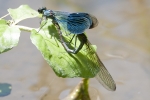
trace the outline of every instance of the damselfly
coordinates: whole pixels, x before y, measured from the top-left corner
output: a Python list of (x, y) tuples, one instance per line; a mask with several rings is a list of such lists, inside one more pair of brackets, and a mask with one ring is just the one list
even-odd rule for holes
[[(54, 24), (58, 31), (60, 39), (62, 44), (66, 50), (67, 52), (72, 53), (76, 53), (80, 51), (82, 49), (83, 45), (85, 45), (87, 46), (86, 53), (87, 53), (86, 57), (91, 60), (93, 65), (86, 66), (91, 70), (94, 76), (95, 74), (97, 79), (106, 89), (114, 91), (116, 90), (116, 85), (112, 77), (109, 73), (107, 69), (106, 69), (104, 65), (99, 58), (93, 47), (92, 47), (90, 42), (88, 40), (85, 34), (84, 33), (85, 29), (92, 28), (94, 28), (97, 24), (98, 23), (96, 18), (86, 13), (72, 13), (56, 11), (48, 10), (45, 8), (40, 8), (42, 9), (38, 9), (38, 12), (42, 14), (46, 19), (48, 18), (52, 19), (53, 24)], [(62, 27), (71, 33), (76, 35), (76, 38), (78, 38), (80, 42), (80, 44), (78, 48), (73, 50), (69, 48), (68, 47), (66, 43), (65, 43), (63, 38), (62, 33), (60, 26)], [(95, 69), (100, 72), (95, 72)]]
[[(86, 29), (90, 29), (95, 27), (99, 24), (98, 23), (97, 19), (93, 16), (87, 13), (75, 13), (63, 12), (59, 11), (47, 10), (46, 7), (42, 7), (44, 8), (40, 8), (39, 7), (38, 12), (42, 14), (43, 17), (52, 19), (53, 24), (54, 24), (59, 32), (60, 39), (63, 46), (68, 53), (73, 53), (75, 54), (79, 52), (82, 48), (84, 44), (84, 42), (83, 44), (81, 40), (80, 43), (80, 44), (78, 48), (73, 49), (73, 50), (69, 48), (67, 44), (64, 40), (62, 34), (61, 29), (62, 28), (67, 31), (71, 34), (73, 34), (77, 36), (79, 34), (84, 34), (84, 32)], [(72, 37), (71, 41), (73, 39)], [(61, 28), (60, 27), (61, 25)]]

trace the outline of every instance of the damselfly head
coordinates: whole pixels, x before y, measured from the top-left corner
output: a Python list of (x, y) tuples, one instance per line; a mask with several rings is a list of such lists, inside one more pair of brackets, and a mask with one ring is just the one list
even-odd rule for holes
[(43, 14), (44, 11), (48, 9), (45, 7), (41, 7), (43, 8), (39, 8), (38, 11), (40, 14)]
[(41, 7), (43, 8), (39, 8), (38, 11), (41, 15), (42, 13), (42, 17), (51, 18), (55, 17), (54, 16), (54, 12), (51, 10), (49, 10), (45, 7)]

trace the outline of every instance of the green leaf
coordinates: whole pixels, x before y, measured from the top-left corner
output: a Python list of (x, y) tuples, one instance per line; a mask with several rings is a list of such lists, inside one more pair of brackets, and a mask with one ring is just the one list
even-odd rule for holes
[(8, 11), (10, 15), (15, 22), (16, 23), (17, 23), (25, 19), (30, 18), (36, 17), (40, 14), (38, 12), (32, 9), (27, 5), (21, 5), (21, 6), (15, 9), (8, 9)]
[[(87, 52), (86, 51), (87, 47), (85, 44), (84, 47), (80, 50), (81, 51), (76, 54), (67, 53), (59, 40), (58, 32), (57, 31), (51, 22), (51, 20), (48, 20), (46, 23), (46, 25), (42, 24), (44, 25), (40, 31), (38, 33), (36, 30), (32, 30), (31, 38), (32, 42), (42, 54), (44, 58), (52, 68), (56, 74), (60, 77), (77, 77), (90, 78), (95, 77), (95, 76), (99, 71), (99, 67), (98, 69), (94, 68), (96, 66), (94, 62), (87, 56)], [(71, 40), (72, 35), (66, 35), (64, 34), (65, 41), (69, 42), (70, 38)], [(71, 47), (74, 48), (74, 44), (72, 43)], [(65, 31), (62, 32), (65, 33)], [(78, 46), (79, 43), (77, 43)], [(78, 42), (80, 41), (76, 41)], [(73, 41), (74, 43), (74, 40)]]
[(17, 27), (13, 26), (9, 27), (11, 26), (8, 26), (6, 20), (1, 19), (0, 22), (0, 53), (6, 52), (7, 51), (11, 49), (18, 44), (19, 39), (20, 35), (20, 31)]
[(7, 25), (7, 21), (2, 19), (0, 19), (0, 25)]

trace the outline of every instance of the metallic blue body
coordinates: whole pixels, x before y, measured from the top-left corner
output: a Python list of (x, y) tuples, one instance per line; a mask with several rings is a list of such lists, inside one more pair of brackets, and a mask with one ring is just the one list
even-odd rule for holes
[(53, 20), (55, 22), (59, 24), (60, 27), (61, 25), (61, 28), (65, 28), (63, 29), (73, 34), (80, 34), (84, 33), (85, 30), (97, 26), (98, 22), (96, 18), (93, 16), (87, 13), (71, 13), (58, 11), (54, 11), (45, 9), (42, 10), (43, 17), (49, 18)]

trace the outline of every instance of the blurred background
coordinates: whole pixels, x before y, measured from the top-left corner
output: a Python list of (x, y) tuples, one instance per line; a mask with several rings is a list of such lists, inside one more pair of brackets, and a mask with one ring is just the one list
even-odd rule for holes
[[(71, 12), (86, 12), (91, 14), (97, 17), (100, 24), (95, 28), (91, 30), (87, 30), (86, 32), (91, 43), (97, 45), (98, 49), (97, 52), (102, 61), (114, 79), (117, 86), (117, 91), (113, 92), (107, 90), (101, 86), (95, 78), (91, 79), (89, 89), (92, 100), (149, 100), (150, 96), (150, 43), (150, 0), (31, 0), (0, 0), (0, 16), (3, 16), (8, 13), (7, 10), (9, 8), (16, 8), (23, 4), (27, 4), (32, 8), (36, 10), (41, 7), (46, 7), (53, 10), (57, 10)], [(0, 83), (9, 88), (4, 91), (0, 89), (0, 100), (61, 100), (66, 97), (73, 88), (80, 82), (81, 78), (73, 78), (75, 79), (67, 78), (61, 78), (57, 77), (43, 58), (41, 54), (31, 42), (30, 39), (30, 33), (26, 32), (22, 32), (20, 38), (18, 46), (7, 52), (0, 55)], [(32, 27), (36, 27), (36, 28), (40, 26), (40, 18), (34, 18), (32, 19), (25, 20), (18, 24)]]

